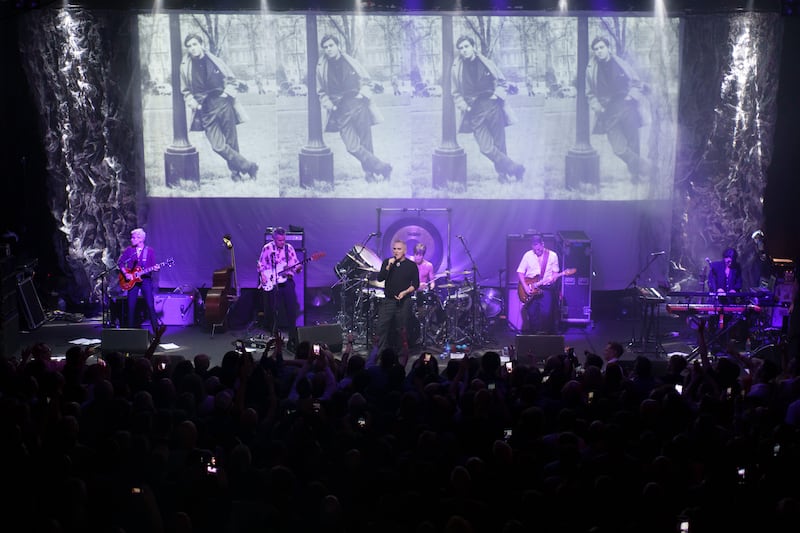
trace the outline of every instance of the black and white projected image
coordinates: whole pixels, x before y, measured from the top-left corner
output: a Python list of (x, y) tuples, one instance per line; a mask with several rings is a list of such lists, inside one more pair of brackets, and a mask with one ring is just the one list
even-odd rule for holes
[[(313, 15), (240, 13), (236, 14), (180, 14), (181, 51), (171, 50), (168, 15), (139, 16), (143, 104), (143, 138), (147, 191), (150, 196), (199, 197), (571, 200), (633, 201), (670, 199), (672, 190), (677, 126), (679, 19), (629, 17), (545, 17), (522, 14), (439, 16), (403, 14), (362, 15), (345, 13), (321, 13)], [(174, 60), (188, 61), (190, 50), (184, 39), (195, 32), (203, 39), (202, 45), (234, 82), (225, 88), (247, 120), (228, 119), (221, 128), (211, 119), (192, 128), (191, 118), (199, 113), (194, 96), (183, 98), (188, 145), (198, 153), (199, 179), (168, 181), (168, 154), (176, 143), (174, 95), (183, 85), (170, 74)], [(433, 171), (435, 155), (443, 150), (463, 154), (465, 177), (448, 176), (435, 182)], [(586, 50), (578, 50), (579, 37), (586, 43)], [(445, 27), (452, 42), (442, 42)]]
[[(276, 172), (276, 104), (278, 89), (276, 83), (273, 30), (276, 20), (271, 16), (254, 13), (240, 14), (195, 13), (176, 15), (143, 15), (139, 17), (140, 63), (142, 75), (142, 125), (147, 194), (151, 196), (194, 197), (273, 197), (278, 195)], [(199, 173), (172, 171), (164, 161), (175, 161), (164, 154), (169, 151), (176, 152), (181, 163), (196, 157)], [(181, 50), (175, 50), (171, 45), (174, 30), (180, 35)], [(180, 61), (180, 79), (172, 79), (172, 69), (174, 61)], [(185, 114), (186, 129), (174, 125), (175, 118), (183, 119)], [(170, 17), (179, 17), (179, 30), (170, 25)], [(175, 109), (175, 102), (184, 106), (182, 110)], [(186, 154), (196, 151), (196, 156)]]

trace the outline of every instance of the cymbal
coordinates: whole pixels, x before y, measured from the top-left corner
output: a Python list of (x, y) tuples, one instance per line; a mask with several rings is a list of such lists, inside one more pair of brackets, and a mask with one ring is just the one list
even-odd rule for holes
[(356, 268), (359, 270), (375, 273), (379, 273), (379, 269), (369, 265), (365, 266), (360, 266)]
[(437, 284), (435, 288), (440, 288), (444, 289), (455, 288), (459, 287), (459, 284), (454, 283), (450, 282), (452, 283)]
[(383, 289), (385, 286), (385, 281), (369, 280), (368, 285), (379, 288)]

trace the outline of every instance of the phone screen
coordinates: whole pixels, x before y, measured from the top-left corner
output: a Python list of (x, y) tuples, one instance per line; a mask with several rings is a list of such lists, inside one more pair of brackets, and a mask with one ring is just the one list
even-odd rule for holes
[(320, 353), (320, 345), (318, 344), (314, 344), (313, 347), (313, 351), (315, 355), (319, 355)]
[(513, 361), (509, 361), (505, 363), (506, 372), (510, 374), (513, 370)]

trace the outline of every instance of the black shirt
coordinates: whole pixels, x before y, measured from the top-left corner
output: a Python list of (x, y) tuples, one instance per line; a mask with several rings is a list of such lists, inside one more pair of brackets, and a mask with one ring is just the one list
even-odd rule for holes
[[(415, 291), (419, 286), (419, 273), (417, 264), (413, 261), (406, 258), (400, 262), (396, 262), (386, 271), (389, 259), (383, 261), (378, 277), (379, 281), (385, 281), (385, 298), (393, 298), (413, 284)], [(410, 293), (403, 298), (408, 298)]]

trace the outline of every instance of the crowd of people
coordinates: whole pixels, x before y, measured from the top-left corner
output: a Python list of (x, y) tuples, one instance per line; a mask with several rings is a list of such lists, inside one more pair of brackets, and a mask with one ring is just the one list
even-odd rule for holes
[(800, 384), (793, 365), (747, 358), (734, 351), (713, 358), (706, 355), (701, 324), (696, 362), (675, 355), (664, 372), (656, 372), (652, 360), (640, 355), (629, 369), (622, 364), (622, 345), (610, 341), (602, 355), (554, 354), (538, 365), (525, 354), (513, 354), (510, 366), (494, 351), (446, 360), (426, 351), (413, 359), (390, 348), (379, 351), (377, 338), (369, 354), (354, 351), (350, 336), (340, 353), (304, 342), (299, 344), (294, 358), (285, 357), (280, 336), (256, 354), (238, 346), (213, 366), (209, 355), (171, 359), (153, 355), (165, 327), (159, 326), (149, 354), (131, 359), (114, 352), (100, 357), (81, 347), (70, 348), (63, 361), (54, 361), (45, 343), (24, 349), (19, 360), (3, 359), (0, 374), (0, 436), (5, 464), (5, 522), (29, 531), (214, 531), (614, 532), (731, 531), (794, 531), (800, 517), (800, 499), (794, 477), (799, 460)]

